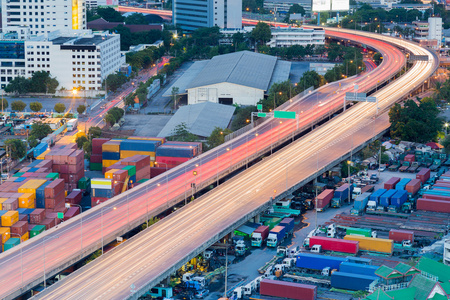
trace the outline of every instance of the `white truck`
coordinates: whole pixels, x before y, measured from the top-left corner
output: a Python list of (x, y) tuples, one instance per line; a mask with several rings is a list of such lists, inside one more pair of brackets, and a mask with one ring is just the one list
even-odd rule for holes
[(377, 202), (372, 200), (370, 200), (370, 202), (369, 200), (366, 208), (366, 211), (376, 211), (377, 207)]
[(77, 129), (78, 124), (78, 120), (76, 119), (70, 119), (67, 123), (67, 131), (75, 131), (73, 130)]

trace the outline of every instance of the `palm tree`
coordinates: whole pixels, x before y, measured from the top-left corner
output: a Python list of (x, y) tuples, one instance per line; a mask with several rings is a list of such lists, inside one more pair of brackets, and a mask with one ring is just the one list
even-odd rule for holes
[(440, 100), (442, 98), (442, 94), (441, 92), (442, 86), (441, 82), (436, 82), (434, 88), (432, 88), (433, 94), (433, 98), (436, 100)]

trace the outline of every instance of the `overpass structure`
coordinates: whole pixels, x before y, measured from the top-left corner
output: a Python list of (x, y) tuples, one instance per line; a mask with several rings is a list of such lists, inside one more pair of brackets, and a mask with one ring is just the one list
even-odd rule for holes
[[(271, 197), (276, 197), (293, 186), (302, 184), (341, 159), (351, 150), (389, 128), (387, 113), (376, 116), (373, 103), (360, 103), (345, 113), (306, 135), (270, 158), (264, 160), (144, 231), (117, 249), (76, 272), (63, 281), (54, 285), (38, 296), (46, 299), (137, 298), (141, 290), (154, 285), (192, 257), (232, 229), (266, 208)], [(0, 266), (3, 271), (0, 277), (0, 297), (9, 298), (18, 295), (50, 276), (95, 250), (114, 238), (143, 223), (151, 216), (161, 212), (193, 192), (194, 187), (200, 188), (213, 182), (248, 163), (251, 159), (293, 137), (295, 133), (311, 125), (313, 121), (342, 105), (345, 92), (353, 89), (352, 82), (347, 82), (342, 86), (330, 84), (315, 94), (288, 102), (285, 109), (298, 111), (298, 119), (281, 121), (269, 119), (256, 128), (197, 158), (109, 201), (43, 234), (41, 238), (36, 238), (0, 255)], [(429, 56), (429, 61), (417, 61), (408, 73), (376, 94), (382, 113), (400, 96), (408, 93), (433, 73), (437, 64), (436, 57), (430, 52), (412, 43), (391, 39), (389, 43), (405, 47), (412, 52)], [(394, 46), (377, 40), (378, 36), (370, 33), (334, 32), (330, 30), (328, 34), (357, 40), (371, 45), (382, 52), (385, 59), (381, 66), (368, 75), (354, 79), (369, 88), (381, 77), (391, 76), (404, 66), (405, 58)]]

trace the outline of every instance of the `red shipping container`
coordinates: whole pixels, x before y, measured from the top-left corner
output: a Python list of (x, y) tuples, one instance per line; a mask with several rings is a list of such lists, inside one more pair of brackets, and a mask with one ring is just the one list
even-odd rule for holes
[(84, 151), (82, 150), (77, 150), (70, 155), (69, 155), (68, 159), (68, 163), (74, 165), (79, 164), (79, 163), (84, 161)]
[(406, 184), (405, 188), (407, 192), (413, 195), (414, 195), (420, 190), (421, 186), (421, 180), (417, 179), (413, 179), (408, 183)]
[(68, 210), (67, 209), (64, 202), (59, 204), (58, 205), (58, 206), (51, 210), (47, 210), (55, 213), (62, 212), (60, 213), (64, 213)]
[(109, 198), (103, 197), (91, 197), (91, 207), (94, 207), (102, 203), (107, 201), (108, 199), (109, 201)]
[(92, 153), (95, 154), (102, 154), (102, 145), (110, 140), (111, 139), (103, 138), (95, 138), (93, 139), (92, 140)]
[(166, 170), (166, 168), (164, 167), (151, 167), (150, 170), (150, 178), (153, 178), (165, 172)]
[(450, 186), (450, 181), (441, 180), (437, 180), (435, 184), (433, 186), (441, 185), (442, 186)]
[(79, 214), (80, 212), (80, 207), (74, 206), (75, 207), (70, 207), (64, 215), (64, 219), (62, 220), (66, 221), (75, 216)]
[(53, 209), (57, 207), (62, 203), (64, 203), (65, 199), (65, 192), (63, 189), (60, 193), (53, 198), (45, 198), (45, 208), (48, 209)]
[(3, 210), (11, 211), (12, 210), (17, 210), (19, 207), (19, 203), (18, 198), (8, 198), (7, 200), (2, 203), (2, 206)]
[(30, 223), (33, 224), (40, 224), (45, 218), (45, 209), (35, 209), (34, 211), (30, 213)]
[(82, 192), (80, 191), (73, 191), (66, 197), (65, 201), (66, 203), (77, 204), (79, 205), (81, 203), (82, 199)]
[(317, 196), (317, 205), (316, 209), (322, 209), (328, 206), (334, 194), (334, 190), (330, 189), (327, 189)]
[(60, 165), (59, 167), (60, 169), (60, 173), (63, 174), (68, 174), (69, 172), (69, 165)]
[(396, 177), (393, 177), (388, 180), (388, 181), (384, 183), (384, 189), (395, 189), (396, 184), (400, 181), (400, 178)]
[(118, 183), (115, 183), (113, 187), (114, 191), (114, 195), (119, 195), (121, 193), (122, 189), (124, 183), (116, 182)]
[(82, 161), (76, 164), (69, 164), (68, 167), (68, 173), (71, 174), (75, 174), (79, 172), (80, 170), (84, 170), (84, 161)]
[(414, 242), (414, 231), (403, 230), (391, 229), (389, 232), (389, 239), (393, 240), (396, 242), (403, 242), (404, 240), (408, 240), (412, 242)]
[(311, 247), (315, 245), (321, 245), (323, 250), (355, 254), (359, 252), (359, 242), (355, 241), (339, 239), (324, 237), (314, 236), (310, 238), (309, 245)]
[(121, 159), (121, 164), (124, 165), (129, 165), (136, 166), (136, 170), (139, 170), (147, 166), (150, 166), (150, 156), (146, 155), (134, 155), (134, 156), (126, 158), (122, 160)]
[(128, 175), (128, 171), (126, 170), (119, 170), (113, 173), (113, 180), (116, 181), (124, 182), (126, 178)]
[(77, 144), (75, 143), (71, 143), (67, 144), (64, 148), (64, 149), (68, 149), (77, 150), (78, 148)]
[(316, 286), (297, 283), (289, 282), (278, 280), (263, 279), (260, 283), (260, 295), (276, 297), (279, 299), (284, 298), (300, 300), (315, 300), (317, 296), (317, 288)]
[(24, 173), (28, 172), (31, 168), (29, 167), (24, 167), (20, 169), (19, 172), (23, 172)]
[(450, 213), (450, 201), (437, 200), (431, 199), (419, 198), (417, 201), (417, 210), (422, 210), (426, 211), (439, 212)]
[(415, 160), (415, 155), (413, 154), (409, 154), (405, 156), (404, 161), (410, 162), (414, 162)]
[(39, 168), (51, 168), (53, 164), (53, 161), (51, 160), (43, 160), (38, 164)]
[(118, 170), (122, 170), (126, 165), (119, 164), (121, 163), (119, 162), (117, 163), (116, 163), (108, 167), (104, 168), (103, 167), (104, 171), (103, 173), (107, 172), (111, 170), (118, 169)]
[(145, 178), (150, 178), (150, 166), (149, 166), (141, 169), (136, 172), (136, 181), (138, 181)]
[(53, 227), (56, 226), (56, 219), (49, 219), (47, 218), (43, 220), (39, 225), (43, 225), (47, 228), (45, 229), (48, 230)]
[(28, 215), (24, 214), (19, 214), (19, 221), (23, 221), (28, 222)]
[(56, 173), (60, 173), (60, 164), (55, 164), (57, 163), (53, 164), (52, 169), (52, 171)]
[(92, 154), (90, 158), (90, 162), (95, 163), (102, 163), (102, 154)]
[(28, 232), (28, 222), (26, 221), (18, 221), (20, 222), (16, 222), (12, 227), (11, 225), (11, 233), (17, 234), (21, 236)]
[(421, 181), (423, 185), (430, 177), (430, 169), (426, 168), (422, 168), (416, 175), (416, 179), (422, 180)]
[(156, 162), (161, 163), (161, 167), (165, 167), (165, 163), (166, 164), (174, 166), (177, 166), (191, 159), (192, 158), (176, 157), (171, 157), (157, 156), (156, 158)]
[(29, 224), (28, 227), (29, 231), (30, 231), (37, 225), (31, 224)]
[(57, 179), (53, 181), (45, 187), (45, 197), (48, 198), (52, 198), (61, 193), (61, 191), (64, 191), (64, 180), (61, 179)]

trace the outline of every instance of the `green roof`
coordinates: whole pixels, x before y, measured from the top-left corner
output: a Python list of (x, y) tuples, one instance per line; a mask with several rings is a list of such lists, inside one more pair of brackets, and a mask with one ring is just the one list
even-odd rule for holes
[(436, 282), (422, 275), (418, 274), (411, 280), (411, 281), (409, 285), (408, 286), (409, 288), (414, 287), (416, 288), (416, 292), (415, 297), (414, 299), (419, 300), (426, 300), (431, 291), (436, 284)]
[(373, 293), (369, 295), (365, 298), (363, 299), (372, 300), (393, 300), (394, 298), (386, 294), (387, 293), (380, 289), (378, 289), (373, 292)]
[(445, 296), (441, 294), (437, 293), (435, 293), (433, 297), (427, 299), (434, 300), (446, 300), (449, 299)]
[(426, 257), (422, 257), (418, 262), (415, 267), (419, 270), (433, 275), (438, 277), (439, 282), (448, 282), (450, 279), (450, 267)]
[(386, 279), (390, 279), (400, 277), (402, 277), (402, 274), (401, 274), (397, 271), (387, 266), (383, 265), (382, 265), (375, 271), (375, 275)]
[(413, 269), (413, 267), (403, 263), (398, 263), (394, 269), (401, 273), (405, 275), (412, 269)]
[(386, 292), (389, 296), (394, 298), (396, 300), (415, 299), (416, 289), (415, 287), (409, 287), (407, 288), (396, 290)]
[(443, 282), (445, 283), (441, 283), (440, 285), (444, 290), (447, 295), (450, 295), (450, 282)]

